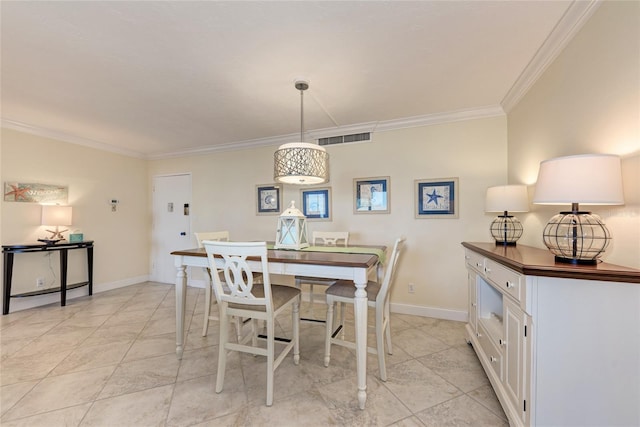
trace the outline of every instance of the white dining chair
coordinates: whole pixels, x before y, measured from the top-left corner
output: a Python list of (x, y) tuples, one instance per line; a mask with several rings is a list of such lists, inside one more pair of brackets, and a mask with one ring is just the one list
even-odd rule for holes
[[(204, 323), (202, 333), (203, 337), (207, 336), (209, 321), (212, 320), (219, 320), (218, 316), (211, 315), (212, 295), (212, 288), (213, 284), (211, 270), (209, 267), (205, 267), (204, 270), (208, 279), (208, 282), (205, 286), (205, 300)], [(197, 242), (198, 248), (203, 248), (203, 240), (218, 241), (229, 241), (229, 231), (214, 231), (212, 232), (194, 232)], [(240, 335), (240, 331), (237, 331), (238, 335)], [(236, 328), (239, 328), (238, 324)], [(215, 305), (215, 300), (213, 302)]]
[[(306, 276), (295, 276), (295, 286), (301, 290), (303, 284), (309, 284), (310, 318), (304, 318), (303, 320), (318, 322), (324, 322), (321, 320), (315, 319), (313, 312), (314, 303), (315, 303), (314, 285), (318, 285), (326, 287), (333, 285), (337, 279), (312, 277)], [(314, 231), (312, 234), (312, 245), (319, 245), (343, 247), (347, 247), (349, 239), (349, 232), (328, 232)]]
[[(226, 286), (223, 286), (219, 275), (213, 274), (214, 291), (219, 305), (220, 324), (218, 367), (216, 385), (216, 393), (220, 393), (223, 388), (227, 355), (227, 351), (239, 351), (267, 357), (267, 390), (266, 405), (271, 406), (273, 402), (274, 372), (288, 354), (293, 349), (293, 363), (299, 365), (299, 305), (301, 291), (295, 287), (271, 284), (268, 266), (266, 242), (222, 242), (205, 240), (203, 243), (206, 250), (210, 269), (216, 269), (216, 259), (222, 258), (224, 265), (222, 269)], [(291, 305), (292, 337), (283, 350), (275, 358), (275, 318)], [(242, 338), (238, 343), (229, 342), (229, 318), (234, 317), (251, 319), (251, 333)], [(248, 257), (257, 258), (261, 265), (263, 284), (255, 283), (250, 265), (247, 261)], [(266, 322), (266, 348), (258, 347), (257, 334), (257, 320)]]
[[(403, 246), (405, 238), (398, 238), (395, 242), (391, 255), (387, 261), (382, 282), (369, 281), (366, 287), (369, 307), (375, 309), (375, 323), (376, 347), (368, 347), (367, 352), (377, 354), (381, 381), (386, 381), (387, 377), (384, 352), (385, 342), (384, 338), (386, 335), (387, 352), (392, 355), (392, 348), (390, 328), (390, 322), (389, 297), (397, 265)], [(328, 306), (326, 328), (324, 365), (328, 368), (330, 360), (331, 345), (335, 344), (355, 349), (355, 343), (338, 338), (338, 334), (344, 327), (344, 321), (334, 330), (333, 325), (333, 312), (335, 304), (340, 303), (343, 307), (345, 303), (354, 303), (356, 287), (352, 281), (344, 280), (339, 280), (325, 291)]]

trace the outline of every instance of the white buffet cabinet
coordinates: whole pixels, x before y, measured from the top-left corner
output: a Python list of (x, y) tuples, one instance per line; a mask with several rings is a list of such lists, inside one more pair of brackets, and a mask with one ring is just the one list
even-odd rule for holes
[(549, 251), (525, 246), (498, 246), (494, 244), (464, 242), (469, 291), (469, 321), (466, 327), (468, 337), (486, 372), (511, 425), (560, 426), (640, 426), (640, 270), (601, 263), (596, 266), (578, 266), (556, 263)]

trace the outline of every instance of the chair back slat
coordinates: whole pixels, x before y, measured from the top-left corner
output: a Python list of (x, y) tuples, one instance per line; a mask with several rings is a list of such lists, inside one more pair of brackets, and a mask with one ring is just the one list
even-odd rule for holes
[(405, 238), (401, 237), (396, 240), (391, 255), (388, 259), (382, 284), (376, 300), (376, 304), (382, 304), (386, 302), (390, 293), (390, 290), (394, 282), (397, 264), (403, 249)]
[[(231, 242), (204, 240), (203, 245), (207, 252), (210, 269), (222, 270), (225, 281), (224, 287), (219, 275), (212, 275), (215, 294), (219, 303), (223, 302), (258, 306), (262, 305), (266, 307), (266, 311), (270, 312), (272, 308), (271, 287), (268, 271), (267, 251), (266, 242)], [(248, 257), (259, 258), (263, 275), (263, 283), (254, 285), (253, 272), (247, 260)], [(264, 288), (264, 292), (256, 292), (257, 287)], [(220, 257), (224, 262), (223, 266), (218, 265)]]
[(230, 241), (229, 235), (229, 231), (215, 231), (213, 232), (195, 232), (194, 234), (197, 240), (198, 248), (202, 248), (203, 246), (202, 242), (205, 240), (216, 241)]
[(326, 232), (314, 231), (312, 235), (314, 245), (321, 244), (328, 246), (348, 246), (349, 232)]

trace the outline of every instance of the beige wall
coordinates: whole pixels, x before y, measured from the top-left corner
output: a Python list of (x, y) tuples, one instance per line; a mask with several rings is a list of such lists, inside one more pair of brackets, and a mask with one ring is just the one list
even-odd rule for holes
[[(332, 222), (309, 222), (309, 230), (350, 230), (353, 244), (392, 244), (396, 236), (407, 236), (407, 248), (392, 297), (393, 303), (405, 305), (401, 309), (410, 310), (415, 306), (441, 316), (452, 314), (462, 319), (466, 313), (467, 291), (461, 241), (487, 241), (490, 237), (488, 229), (492, 217), (483, 213), (485, 187), (506, 183), (506, 125), (504, 117), (484, 119), (405, 129), (373, 134), (373, 142), (327, 147), (331, 157)], [(276, 147), (221, 153), (185, 158), (151, 161), (149, 168), (150, 180), (156, 175), (188, 171), (193, 174), (192, 231), (228, 229), (233, 239), (255, 239), (274, 240), (277, 216), (255, 216), (255, 184), (273, 183), (273, 153)], [(414, 219), (414, 179), (459, 177), (460, 219)], [(353, 178), (391, 176), (391, 214), (353, 214)], [(300, 187), (285, 186), (283, 200), (300, 202)], [(409, 282), (415, 283), (416, 294), (408, 294)]]
[[(622, 155), (625, 197), (626, 204), (621, 207), (588, 207), (602, 217), (615, 239), (603, 258), (608, 262), (640, 269), (640, 29), (638, 18), (640, 14), (640, 2), (604, 2), (598, 10), (521, 101), (508, 115), (508, 152), (509, 182), (529, 184), (532, 198), (539, 164), (542, 160), (565, 155), (592, 153), (608, 153)], [(521, 241), (526, 244), (542, 247), (542, 231), (548, 219), (561, 209), (557, 207), (532, 205), (532, 213), (519, 215), (524, 220), (525, 232)]]
[[(149, 194), (147, 180), (147, 161), (141, 160), (2, 128), (1, 182), (12, 181), (67, 185), (69, 189), (69, 205), (73, 206), (73, 223), (71, 230), (80, 230), (87, 239), (95, 240), (94, 259), (94, 279), (98, 290), (134, 283), (146, 279), (149, 272)], [(30, 242), (49, 235), (40, 224), (41, 208), (39, 204), (2, 201), (1, 213), (2, 245)], [(13, 294), (35, 290), (36, 277), (42, 276), (46, 278), (47, 287), (59, 287), (58, 254), (52, 255), (51, 261), (45, 254), (15, 255)], [(85, 251), (70, 251), (69, 278), (70, 283), (86, 280)], [(47, 297), (12, 299), (12, 309), (40, 300), (48, 301)], [(116, 212), (111, 212), (111, 207), (107, 202), (111, 197), (122, 200)], [(52, 300), (59, 298), (56, 293)]]

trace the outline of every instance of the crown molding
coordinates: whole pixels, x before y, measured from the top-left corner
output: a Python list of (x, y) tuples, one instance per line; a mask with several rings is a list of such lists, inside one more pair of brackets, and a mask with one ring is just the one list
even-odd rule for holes
[(0, 122), (1, 127), (56, 140), (97, 149), (104, 151), (120, 154), (125, 156), (144, 159), (146, 156), (141, 153), (100, 142), (84, 138), (71, 135), (63, 132), (44, 128), (2, 118)]
[(506, 113), (510, 112), (526, 94), (535, 83), (589, 19), (601, 4), (602, 0), (575, 0), (568, 8), (558, 23), (554, 28), (502, 100), (501, 105)]
[[(111, 145), (74, 136), (61, 132), (42, 128), (2, 118), (1, 126), (23, 132), (85, 146), (128, 156), (150, 160), (155, 160), (202, 155), (220, 152), (233, 151), (278, 145), (290, 142), (299, 142), (300, 133), (219, 144), (214, 146), (207, 146), (146, 155), (129, 150), (118, 148)], [(452, 122), (501, 116), (506, 115), (501, 106), (496, 105), (412, 117), (392, 120), (362, 123), (353, 125), (332, 127), (305, 132), (306, 140), (316, 140), (320, 138), (369, 132), (382, 132), (413, 127), (427, 126)]]

